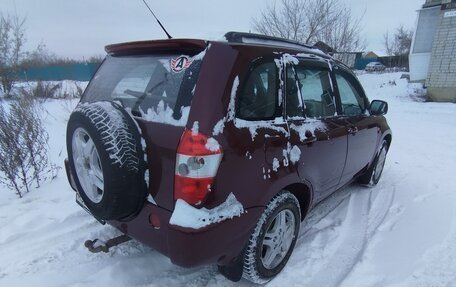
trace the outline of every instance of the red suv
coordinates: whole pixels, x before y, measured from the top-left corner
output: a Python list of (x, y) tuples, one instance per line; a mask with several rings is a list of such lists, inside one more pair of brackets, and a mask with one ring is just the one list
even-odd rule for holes
[(66, 163), (68, 177), (79, 203), (101, 222), (115, 226), (123, 233), (152, 247), (169, 257), (174, 264), (187, 267), (215, 263), (227, 278), (237, 282), (242, 276), (256, 283), (268, 282), (283, 269), (295, 245), (301, 222), (312, 207), (332, 193), (354, 181), (373, 185), (379, 181), (392, 138), (391, 131), (383, 115), (388, 111), (387, 103), (382, 101), (369, 102), (357, 78), (346, 66), (314, 48), (287, 40), (246, 33), (229, 32), (224, 42), (189, 39), (174, 39), (126, 43), (106, 46), (107, 56), (89, 85), (68, 123), (67, 134), (68, 159)]

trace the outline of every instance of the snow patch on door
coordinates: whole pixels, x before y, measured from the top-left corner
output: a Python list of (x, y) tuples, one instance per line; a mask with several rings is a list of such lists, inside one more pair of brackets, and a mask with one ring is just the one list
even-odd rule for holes
[(296, 164), (300, 159), (301, 155), (301, 151), (298, 146), (294, 145), (293, 146), (289, 143), (287, 143), (287, 148), (283, 150), (283, 161), (282, 159), (283, 164), (285, 167), (289, 166), (289, 163)]
[(236, 117), (234, 124), (237, 128), (247, 128), (249, 131), (251, 135), (252, 139), (252, 141), (254, 141), (259, 129), (267, 129), (276, 131), (281, 133), (285, 136), (289, 135), (288, 131), (284, 128), (279, 126), (275, 126), (276, 122), (275, 120), (271, 121), (248, 121), (237, 118)]
[(290, 161), (294, 164), (296, 164), (300, 159), (301, 155), (301, 151), (297, 145), (293, 146), (290, 152), (290, 157), (289, 155)]
[(293, 130), (298, 133), (299, 137), (300, 137), (300, 141), (304, 141), (309, 137), (305, 134), (310, 134), (311, 136), (315, 136), (315, 131), (318, 130), (323, 132), (327, 130), (327, 127), (325, 123), (320, 120), (314, 119), (305, 119), (307, 120), (303, 123), (299, 125), (294, 124), (294, 123), (290, 125), (290, 129)]
[(272, 167), (274, 172), (277, 172), (280, 166), (280, 163), (278, 159), (276, 158), (274, 158), (273, 161), (273, 165)]

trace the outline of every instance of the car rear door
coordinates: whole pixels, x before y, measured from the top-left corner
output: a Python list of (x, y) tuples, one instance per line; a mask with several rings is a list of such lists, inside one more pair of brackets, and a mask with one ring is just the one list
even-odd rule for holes
[(287, 119), (290, 129), (290, 140), (289, 149), (291, 154), (290, 158), (293, 162), (292, 153), (298, 150), (300, 155), (297, 163), (299, 176), (304, 180), (310, 182), (313, 188), (315, 200), (318, 201), (327, 196), (337, 188), (345, 164), (347, 148), (347, 134), (344, 119), (340, 119), (336, 113), (336, 104), (334, 96), (334, 87), (332, 83), (332, 73), (327, 61), (301, 58), (298, 64), (289, 64), (286, 70), (286, 109)]
[(234, 114), (228, 113), (228, 117), (233, 116), (225, 123), (223, 133), (226, 143), (221, 142), (224, 147), (224, 158), (217, 175), (226, 176), (217, 183), (219, 190), (240, 191), (246, 191), (236, 193), (236, 197), (245, 207), (258, 206), (259, 202), (270, 201), (268, 191), (274, 183), (290, 173), (290, 169), (283, 166), (283, 151), (286, 150), (289, 134), (288, 126), (283, 114), (283, 104), (282, 89), (283, 69), (278, 65), (279, 55), (267, 56), (254, 59), (247, 67), (246, 71), (237, 78), (233, 87), (231, 97), (238, 95), (232, 106)]
[(263, 177), (267, 179), (271, 178), (273, 171), (277, 169), (277, 164), (283, 153), (284, 146), (286, 146), (288, 134), (288, 126), (283, 117), (283, 97), (279, 96), (278, 91), (282, 89), (280, 80), (283, 76), (282, 71), (277, 65), (276, 58), (265, 57), (257, 59), (252, 65), (246, 81), (241, 88), (241, 94), (239, 98), (236, 123), (236, 127), (247, 127), (252, 137), (252, 143), (263, 144), (263, 149), (265, 157), (265, 163), (262, 168), (263, 170)]
[(348, 135), (348, 145), (347, 158), (341, 180), (339, 186), (343, 185), (350, 181), (351, 179), (364, 171), (374, 156), (380, 132), (380, 128), (373, 118), (369, 114), (367, 110), (368, 106), (368, 101), (363, 89), (356, 77), (349, 71), (342, 67), (335, 66), (334, 71), (336, 82), (337, 98), (340, 102), (340, 110), (338, 112), (345, 121)]

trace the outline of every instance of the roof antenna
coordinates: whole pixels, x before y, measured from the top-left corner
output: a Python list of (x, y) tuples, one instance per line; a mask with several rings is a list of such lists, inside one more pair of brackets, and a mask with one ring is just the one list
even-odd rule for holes
[(160, 26), (166, 34), (168, 38), (168, 39), (172, 39), (172, 37), (170, 35), (166, 30), (159, 20), (149, 6), (145, 0), (142, 0), (148, 9), (156, 20)]

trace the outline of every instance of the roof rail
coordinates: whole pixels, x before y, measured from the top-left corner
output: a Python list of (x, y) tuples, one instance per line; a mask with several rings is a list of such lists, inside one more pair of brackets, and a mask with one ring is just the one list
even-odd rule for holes
[(225, 34), (225, 38), (228, 42), (237, 43), (261, 44), (265, 45), (280, 46), (294, 46), (297, 48), (318, 49), (318, 48), (295, 41), (287, 39), (260, 34), (241, 32), (236, 32), (232, 31)]

